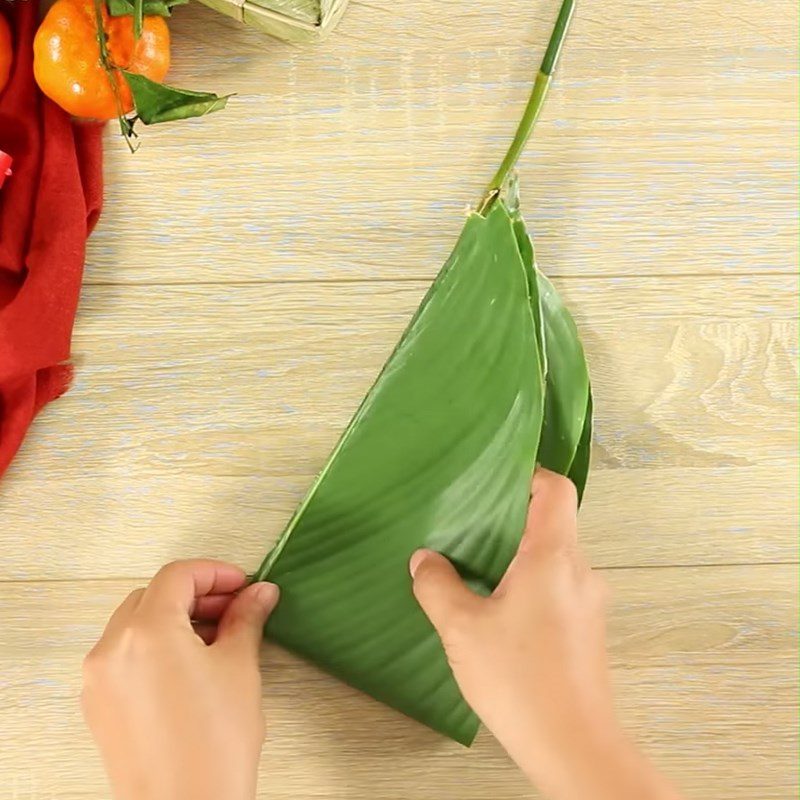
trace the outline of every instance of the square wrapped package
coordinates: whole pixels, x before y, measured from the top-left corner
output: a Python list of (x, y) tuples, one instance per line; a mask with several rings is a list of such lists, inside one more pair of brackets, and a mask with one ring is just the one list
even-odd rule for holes
[(273, 36), (290, 41), (299, 42), (315, 41), (324, 38), (337, 24), (345, 10), (348, 0), (201, 0), (204, 4), (245, 24), (263, 31)]

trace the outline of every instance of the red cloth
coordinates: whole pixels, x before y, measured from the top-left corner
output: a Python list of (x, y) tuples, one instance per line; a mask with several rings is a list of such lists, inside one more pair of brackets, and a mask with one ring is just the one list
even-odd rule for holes
[(10, 22), (15, 45), (15, 56), (9, 83), (0, 96), (0, 149), (13, 157), (12, 174), (0, 190), (0, 476), (4, 472), (19, 447), (34, 416), (48, 402), (66, 392), (71, 376), (69, 359), (71, 334), (82, 278), (86, 239), (99, 215), (102, 200), (101, 125), (72, 122), (67, 114), (40, 93), (34, 81), (32, 66), (32, 42), (38, 20), (36, 0), (17, 0), (0, 4), (0, 11)]

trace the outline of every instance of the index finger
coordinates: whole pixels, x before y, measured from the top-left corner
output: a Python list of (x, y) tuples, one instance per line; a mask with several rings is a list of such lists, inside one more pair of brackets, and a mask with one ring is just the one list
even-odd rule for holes
[(201, 559), (176, 561), (162, 567), (145, 590), (139, 604), (138, 610), (144, 613), (177, 613), (188, 617), (193, 611), (196, 599), (202, 596), (233, 593), (242, 588), (247, 580), (245, 572), (237, 566), (220, 561)]

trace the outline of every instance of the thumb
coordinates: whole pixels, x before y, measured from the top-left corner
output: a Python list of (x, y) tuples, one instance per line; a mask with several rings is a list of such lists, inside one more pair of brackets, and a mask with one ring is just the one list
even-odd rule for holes
[(482, 599), (466, 586), (449, 560), (439, 553), (422, 548), (412, 555), (409, 566), (413, 582), (413, 593), (440, 637), (444, 636), (448, 627), (462, 614), (471, 613), (477, 610)]
[(241, 651), (245, 657), (252, 657), (257, 659), (263, 635), (263, 629), (279, 598), (279, 590), (277, 585), (265, 582), (250, 584), (237, 595), (227, 608), (219, 623), (216, 644)]

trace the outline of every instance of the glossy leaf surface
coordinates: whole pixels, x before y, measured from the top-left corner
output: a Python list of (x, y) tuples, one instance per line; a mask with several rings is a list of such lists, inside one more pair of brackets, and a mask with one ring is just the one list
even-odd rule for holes
[(224, 108), (227, 103), (228, 96), (221, 97), (213, 93), (201, 92), (180, 89), (156, 82), (136, 73), (123, 71), (133, 96), (137, 117), (146, 125), (172, 121), (205, 115)]
[[(267, 628), (271, 637), (355, 687), (464, 744), (470, 743), (479, 724), (457, 690), (438, 638), (413, 597), (406, 563), (415, 549), (425, 546), (446, 554), (476, 591), (491, 593), (515, 553), (523, 529), (532, 475), (546, 421), (551, 427), (545, 457), (564, 474), (572, 465), (580, 481), (584, 453), (588, 457), (587, 423), (588, 377), (574, 323), (550, 284), (535, 268), (532, 245), (520, 217), (498, 201), (485, 217), (471, 214), (455, 249), (301, 507), (255, 577), (277, 582), (283, 597)], [(550, 341), (555, 337), (571, 337), (571, 341)]]
[[(539, 359), (545, 365), (546, 391), (544, 415), (537, 459), (540, 466), (571, 477), (581, 498), (588, 471), (588, 463), (591, 435), (591, 403), (588, 370), (583, 349), (574, 320), (551, 283), (536, 266), (534, 247), (523, 220), (515, 208), (512, 217), (521, 255), (531, 277), (537, 284), (536, 291), (532, 291), (532, 308), (537, 327), (540, 351)], [(515, 181), (513, 193), (515, 207), (517, 190)], [(580, 459), (573, 472), (573, 461)]]
[(535, 268), (542, 312), (547, 369), (545, 411), (538, 460), (542, 466), (565, 475), (569, 473), (583, 433), (589, 393), (589, 377), (583, 350), (573, 318), (550, 282), (539, 270)]
[(575, 324), (551, 284), (536, 269), (533, 245), (518, 212), (514, 165), (539, 116), (575, 5), (574, 0), (563, 1), (529, 101), (508, 151), (475, 212), (470, 215), (456, 247), (302, 505), (255, 577), (277, 582), (283, 596), (267, 630), (277, 640), (357, 688), (464, 744), (472, 742), (479, 723), (459, 693), (436, 634), (413, 598), (407, 568), (410, 555), (420, 546), (438, 550), (451, 560), (471, 588), (485, 595), (494, 589), (514, 555), (523, 530), (533, 469), (537, 461), (572, 478), (582, 496), (588, 470), (592, 406), (587, 369)]
[(532, 280), (519, 251), (512, 221), (504, 205), (499, 202), (485, 218), (472, 213), (455, 249), (302, 506), (257, 576), (277, 582), (283, 597), (267, 628), (270, 636), (359, 689), (463, 743), (471, 742), (479, 723), (457, 690), (437, 636), (413, 597), (406, 563), (414, 550), (423, 545), (444, 553), (474, 585), (491, 592), (514, 555), (524, 523), (544, 409), (544, 386), (531, 303)]

